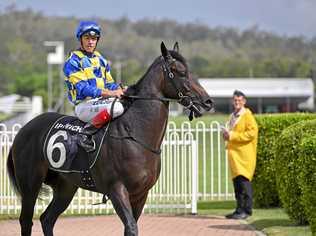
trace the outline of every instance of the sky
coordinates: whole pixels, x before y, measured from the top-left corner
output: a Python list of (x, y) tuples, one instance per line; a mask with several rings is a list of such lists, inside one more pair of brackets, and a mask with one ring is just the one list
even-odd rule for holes
[(181, 23), (198, 22), (207, 25), (212, 28), (217, 26), (234, 27), (243, 30), (256, 25), (261, 30), (275, 33), (279, 35), (294, 36), (303, 36), (307, 38), (316, 37), (316, 0), (154, 0), (89, 0), (78, 0), (74, 1), (70, 0), (0, 0), (0, 12), (4, 10), (9, 4), (15, 4), (18, 9), (25, 9), (29, 8), (41, 12), (45, 15), (56, 16), (67, 16), (84, 17), (84, 18), (96, 16), (114, 20), (122, 17), (126, 17), (134, 21), (145, 19), (157, 20), (164, 19), (170, 19)]

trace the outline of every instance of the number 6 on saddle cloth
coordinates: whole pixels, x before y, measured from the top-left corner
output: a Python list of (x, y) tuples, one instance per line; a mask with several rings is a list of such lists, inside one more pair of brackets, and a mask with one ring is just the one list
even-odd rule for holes
[(83, 182), (86, 182), (86, 187), (94, 187), (94, 182), (89, 173), (90, 168), (92, 168), (96, 161), (100, 152), (100, 148), (107, 130), (109, 124), (99, 130), (93, 137), (97, 148), (92, 152), (87, 153), (79, 145), (78, 149), (78, 135), (81, 131), (86, 123), (73, 116), (62, 116), (51, 126), (45, 140), (43, 148), (44, 155), (49, 164), (49, 169), (60, 172), (69, 173), (74, 172), (81, 173)]

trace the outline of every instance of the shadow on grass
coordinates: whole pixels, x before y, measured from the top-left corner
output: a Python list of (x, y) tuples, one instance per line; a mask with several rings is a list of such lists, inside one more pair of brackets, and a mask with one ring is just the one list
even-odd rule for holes
[(247, 225), (245, 224), (226, 224), (224, 225), (212, 225), (208, 226), (208, 228), (219, 229), (226, 230), (243, 231), (252, 231), (254, 230)]
[(292, 227), (299, 226), (292, 221), (288, 219), (260, 219), (262, 220), (257, 220), (250, 222), (251, 226), (252, 224), (256, 229), (261, 230), (265, 228), (273, 227), (277, 226), (278, 227)]

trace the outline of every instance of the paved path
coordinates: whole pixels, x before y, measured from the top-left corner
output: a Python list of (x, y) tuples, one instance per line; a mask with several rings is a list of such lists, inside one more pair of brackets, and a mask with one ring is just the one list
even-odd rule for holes
[[(231, 236), (255, 236), (256, 234), (249, 226), (235, 220), (228, 220), (221, 217), (182, 216), (162, 216), (142, 215), (138, 223), (139, 229), (139, 236), (196, 236), (194, 235), (203, 236)], [(54, 232), (56, 236), (102, 236), (117, 236), (123, 236), (123, 225), (116, 215), (113, 216), (80, 217), (69, 218), (67, 217), (60, 218), (56, 223)], [(0, 221), (0, 236), (18, 236), (20, 228), (17, 220), (10, 220), (6, 221)], [(33, 236), (38, 236), (43, 235), (42, 232), (39, 221), (35, 220), (33, 228)]]

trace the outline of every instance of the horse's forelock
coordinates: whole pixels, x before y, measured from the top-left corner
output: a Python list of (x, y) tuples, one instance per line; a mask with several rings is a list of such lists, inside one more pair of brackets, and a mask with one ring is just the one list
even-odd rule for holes
[(182, 55), (175, 51), (169, 50), (171, 51), (169, 51), (172, 57), (183, 64), (186, 68), (187, 70), (188, 68), (188, 66), (186, 60)]

